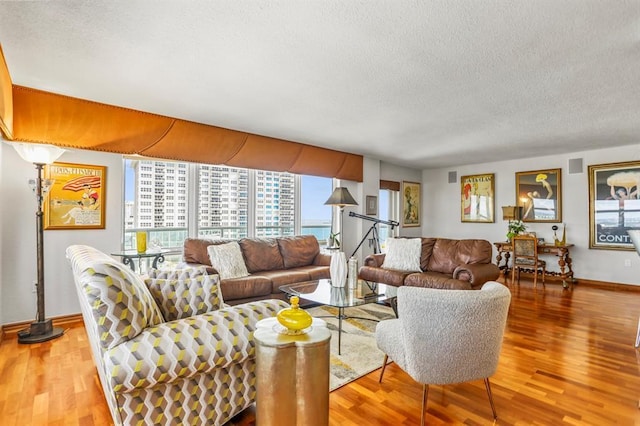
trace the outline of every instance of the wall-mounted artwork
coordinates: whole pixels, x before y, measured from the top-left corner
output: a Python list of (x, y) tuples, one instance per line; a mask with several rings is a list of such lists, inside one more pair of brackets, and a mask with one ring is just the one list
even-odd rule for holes
[(461, 222), (494, 223), (494, 173), (486, 174), (470, 175), (461, 177)]
[(640, 229), (640, 162), (623, 162), (588, 166), (589, 180), (589, 208), (590, 248), (599, 249), (624, 250), (635, 250), (627, 231), (633, 229)]
[(366, 205), (365, 214), (368, 215), (377, 215), (378, 213), (378, 205), (377, 196), (366, 196)]
[(45, 179), (52, 179), (53, 183), (44, 204), (44, 229), (105, 229), (105, 223), (106, 167), (90, 165), (66, 163), (55, 163), (45, 166)]
[(525, 222), (562, 222), (561, 169), (554, 169), (520, 172), (516, 172), (516, 204), (523, 207), (523, 215), (522, 220)]
[(401, 194), (402, 198), (402, 219), (401, 223), (403, 227), (416, 227), (420, 226), (421, 213), (420, 208), (421, 199), (420, 188), (420, 183), (404, 181), (402, 183), (402, 190)]

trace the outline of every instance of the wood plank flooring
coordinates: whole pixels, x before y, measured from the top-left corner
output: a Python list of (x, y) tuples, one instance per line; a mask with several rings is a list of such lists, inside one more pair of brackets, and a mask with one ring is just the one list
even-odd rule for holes
[[(633, 346), (640, 312), (640, 292), (576, 285), (573, 291), (564, 289), (558, 284), (548, 283), (545, 289), (533, 290), (530, 281), (523, 280), (519, 287), (511, 286), (513, 297), (498, 371), (490, 380), (499, 417), (495, 425), (640, 425), (638, 402), (640, 396), (639, 353)], [(110, 425), (111, 421), (97, 378), (85, 331), (81, 326), (67, 329), (63, 338), (41, 344), (19, 345), (13, 337), (0, 344), (0, 424), (4, 426), (17, 425)], [(330, 393), (330, 425), (418, 425), (420, 418), (421, 387), (392, 363), (387, 369), (383, 383), (378, 383), (379, 370)], [(452, 424), (483, 425), (494, 424), (483, 381), (454, 385), (430, 387), (427, 424)], [(255, 411), (250, 408), (229, 423), (235, 426), (255, 425)]]

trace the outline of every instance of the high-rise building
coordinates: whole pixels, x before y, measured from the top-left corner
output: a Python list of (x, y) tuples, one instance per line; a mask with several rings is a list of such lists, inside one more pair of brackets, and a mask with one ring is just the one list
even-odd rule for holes
[(294, 235), (295, 207), (295, 176), (289, 173), (265, 171), (256, 171), (256, 236), (261, 237), (288, 235)]
[(247, 236), (248, 222), (248, 170), (224, 166), (199, 165), (198, 206), (199, 236), (213, 236), (236, 239)]

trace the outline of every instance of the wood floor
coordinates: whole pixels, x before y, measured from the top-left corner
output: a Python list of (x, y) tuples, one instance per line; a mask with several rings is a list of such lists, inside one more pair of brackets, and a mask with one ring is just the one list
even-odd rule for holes
[[(563, 290), (559, 284), (547, 284), (546, 289), (533, 290), (530, 282), (522, 281), (520, 287), (511, 287), (513, 297), (498, 371), (491, 380), (500, 425), (640, 425), (640, 385), (638, 352), (633, 347), (640, 308), (640, 293), (579, 285), (572, 290)], [(41, 344), (19, 346), (15, 339), (7, 339), (0, 346), (0, 425), (111, 425), (106, 403), (102, 397), (84, 328), (69, 328), (61, 339)], [(378, 383), (379, 370), (330, 393), (330, 425), (418, 425), (420, 417), (421, 387), (392, 363), (387, 369), (383, 383)], [(427, 424), (489, 425), (493, 420), (483, 381), (455, 385), (430, 387)], [(245, 426), (254, 424), (254, 410), (249, 409), (233, 420), (232, 425)]]

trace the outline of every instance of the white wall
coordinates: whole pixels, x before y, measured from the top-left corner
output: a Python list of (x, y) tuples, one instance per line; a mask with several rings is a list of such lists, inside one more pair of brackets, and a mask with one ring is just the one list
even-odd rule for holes
[[(3, 201), (0, 210), (1, 261), (0, 272), (0, 324), (34, 320), (36, 313), (36, 298), (32, 290), (36, 275), (36, 231), (35, 217), (36, 203), (34, 195), (27, 185), (27, 180), (36, 176), (35, 167), (21, 159), (12, 147), (0, 142), (0, 193)], [(120, 249), (122, 222), (122, 156), (88, 151), (67, 151), (57, 161), (107, 166), (107, 191), (103, 200), (106, 204), (106, 230), (44, 230), (45, 270), (45, 305), (47, 318), (76, 313), (80, 311), (70, 268), (65, 257), (65, 249), (71, 244), (88, 244), (108, 253)]]
[[(402, 181), (417, 182), (422, 182), (422, 172), (419, 170), (407, 168), (383, 162), (380, 162), (380, 180), (385, 180), (399, 182), (402, 189)], [(418, 237), (422, 236), (422, 231), (421, 227), (404, 227), (400, 226), (399, 231), (399, 236), (410, 237)], [(424, 214), (424, 210), (422, 210), (421, 224), (423, 225), (427, 219)], [(402, 214), (402, 202), (401, 200), (400, 210), (400, 214)]]
[[(571, 252), (574, 274), (578, 278), (636, 285), (640, 285), (640, 257), (633, 251), (601, 250), (589, 249), (589, 214), (588, 165), (628, 161), (638, 161), (640, 157), (640, 145), (579, 152), (562, 155), (538, 157), (448, 168), (423, 171), (423, 215), (422, 235), (455, 238), (482, 238), (493, 242), (506, 240), (507, 223), (502, 220), (501, 206), (515, 204), (515, 172), (557, 168), (562, 168), (562, 220), (566, 224), (567, 242), (575, 245)], [(495, 223), (462, 223), (460, 208), (460, 176), (495, 172)], [(552, 223), (528, 223), (528, 229), (549, 241), (553, 240)], [(568, 159), (583, 158), (583, 172), (578, 174), (568, 174)], [(457, 171), (457, 183), (448, 184), (448, 171)], [(548, 257), (548, 269), (558, 270), (555, 258)], [(624, 267), (625, 260), (630, 260), (631, 267)]]

